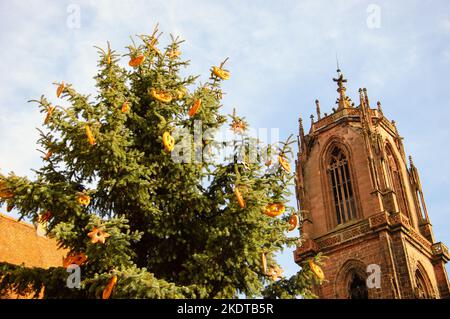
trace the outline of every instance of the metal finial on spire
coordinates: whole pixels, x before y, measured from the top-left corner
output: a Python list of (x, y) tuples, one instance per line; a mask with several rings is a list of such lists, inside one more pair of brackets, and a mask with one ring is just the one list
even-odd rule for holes
[(321, 118), (321, 116), (320, 103), (318, 99), (316, 99), (315, 101), (316, 107), (316, 109), (318, 120), (322, 119)]
[(341, 72), (340, 69), (338, 57), (337, 52), (336, 53), (336, 58), (337, 72), (340, 73)]

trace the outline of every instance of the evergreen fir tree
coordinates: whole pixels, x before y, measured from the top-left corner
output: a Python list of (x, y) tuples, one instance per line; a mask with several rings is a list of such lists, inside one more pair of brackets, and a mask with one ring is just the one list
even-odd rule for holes
[[(203, 85), (196, 84), (197, 76), (181, 77), (180, 70), (188, 66), (188, 62), (181, 59), (179, 38), (173, 38), (164, 51), (158, 48), (159, 33), (156, 27), (152, 35), (139, 36), (140, 43), (128, 46), (129, 63), (126, 68), (119, 66), (120, 55), (109, 47), (99, 50), (98, 73), (95, 77), (98, 95), (93, 97), (79, 93), (68, 83), (57, 83), (57, 101), (67, 103), (67, 107), (58, 106), (43, 95), (37, 102), (45, 118), (39, 141), (44, 160), (44, 166), (36, 171), (36, 180), (31, 180), (11, 174), (0, 177), (0, 203), (7, 203), (9, 209), (15, 208), (23, 218), (46, 224), (48, 235), (56, 238), (60, 246), (69, 251), (63, 266), (78, 265), (81, 270), (81, 287), (69, 289), (65, 284), (69, 273), (62, 266), (46, 269), (0, 264), (0, 292), (10, 290), (20, 293), (44, 291), (44, 298), (232, 298), (239, 296), (276, 298), (313, 297), (311, 285), (324, 279), (314, 273), (307, 262), (294, 277), (284, 278), (274, 258), (276, 252), (298, 241), (287, 236), (289, 225), (298, 222), (294, 210), (286, 207), (293, 178), (288, 159), (292, 156), (289, 140), (278, 148), (268, 147), (271, 158), (264, 158), (260, 149), (255, 160), (248, 160), (252, 155), (245, 146), (257, 142), (245, 134), (248, 124), (235, 114), (231, 115), (231, 128), (239, 137), (231, 157), (224, 162), (213, 161), (207, 153), (225, 146), (213, 140), (189, 138), (194, 135), (194, 122), (200, 123), (202, 131), (218, 129), (228, 121), (220, 112), (222, 95), (221, 82), (231, 78), (223, 63), (212, 68), (209, 81)], [(185, 153), (189, 160), (175, 161), (172, 154), (181, 149), (210, 150), (199, 155), (194, 151)], [(181, 130), (191, 133), (187, 137), (177, 134)]]

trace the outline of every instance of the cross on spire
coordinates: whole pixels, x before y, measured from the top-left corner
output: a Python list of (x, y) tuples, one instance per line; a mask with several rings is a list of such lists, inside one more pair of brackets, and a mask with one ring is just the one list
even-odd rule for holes
[(338, 66), (337, 72), (338, 74), (338, 78), (333, 78), (333, 81), (337, 83), (338, 87), (337, 92), (339, 93), (339, 97), (336, 102), (338, 105), (337, 111), (345, 108), (350, 108), (351, 106), (350, 101), (351, 101), (346, 95), (346, 88), (344, 84), (347, 83), (347, 79), (344, 78), (344, 76)]

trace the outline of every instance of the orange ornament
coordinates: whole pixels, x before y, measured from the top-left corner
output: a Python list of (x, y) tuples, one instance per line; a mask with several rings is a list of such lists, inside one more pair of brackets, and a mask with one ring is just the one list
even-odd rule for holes
[(55, 107), (50, 105), (47, 109), (47, 114), (44, 121), (44, 124), (47, 124), (49, 121), (55, 108)]
[(53, 154), (51, 151), (48, 151), (45, 156), (44, 159), (45, 160), (49, 160), (50, 158)]
[(164, 132), (162, 138), (164, 147), (166, 151), (171, 152), (174, 148), (175, 143), (175, 139), (171, 136), (169, 132)]
[(109, 299), (111, 295), (112, 291), (115, 286), (117, 282), (117, 277), (115, 274), (110, 280), (108, 284), (103, 291), (102, 295), (102, 299)]
[(267, 205), (264, 211), (265, 214), (271, 217), (275, 217), (285, 212), (285, 206), (281, 203), (272, 203), (268, 205)]
[(86, 262), (87, 260), (87, 256), (83, 253), (80, 253), (76, 254), (70, 254), (65, 257), (63, 261), (63, 267), (66, 268), (73, 264), (80, 266)]
[(86, 134), (89, 144), (92, 145), (92, 146), (96, 144), (95, 138), (93, 134), (89, 125), (85, 125)]
[(234, 191), (235, 195), (240, 207), (245, 209), (246, 205), (245, 201), (238, 187), (235, 187)]
[(299, 223), (299, 218), (297, 214), (293, 214), (290, 218), (289, 221), (289, 225), (290, 225), (288, 229), (290, 231), (291, 231), (297, 228), (297, 227)]
[(94, 227), (91, 232), (88, 233), (88, 235), (91, 239), (91, 243), (95, 244), (96, 243), (100, 242), (100, 243), (104, 244), (106, 240), (106, 238), (110, 237), (110, 234), (107, 233), (96, 227)]
[(52, 216), (52, 213), (49, 211), (48, 211), (43, 214), (39, 216), (38, 221), (42, 223), (48, 222)]
[(320, 266), (315, 263), (311, 258), (308, 262), (311, 270), (319, 280), (324, 280), (325, 276), (323, 271)]
[(131, 59), (129, 62), (129, 66), (133, 67), (137, 67), (142, 64), (145, 59), (145, 57), (144, 55), (140, 55), (136, 57)]
[(65, 85), (64, 81), (61, 81), (61, 82), (57, 88), (56, 95), (59, 98), (64, 90), (65, 89)]
[(192, 117), (197, 113), (201, 106), (202, 102), (202, 100), (200, 99), (196, 99), (194, 103), (190, 109), (188, 113), (189, 116)]
[(290, 164), (289, 163), (283, 156), (279, 155), (278, 158), (279, 163), (282, 168), (288, 173), (290, 172), (291, 168)]
[(223, 68), (216, 67), (218, 66), (213, 66), (213, 68), (212, 73), (223, 80), (228, 80), (230, 77), (230, 72), (227, 71), (222, 69)]
[(157, 100), (164, 103), (168, 103), (172, 101), (172, 97), (169, 93), (161, 91), (158, 91), (152, 88), (150, 94), (151, 92), (151, 96)]
[(128, 113), (128, 112), (130, 109), (130, 107), (127, 101), (126, 101), (122, 104), (121, 111), (123, 113)]
[(77, 197), (77, 201), (80, 205), (84, 206), (88, 206), (90, 203), (90, 196), (84, 193), (79, 193)]

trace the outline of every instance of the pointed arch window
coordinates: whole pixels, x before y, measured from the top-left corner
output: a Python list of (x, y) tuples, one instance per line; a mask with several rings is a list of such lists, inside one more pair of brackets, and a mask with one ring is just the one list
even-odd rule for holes
[(336, 217), (337, 225), (342, 224), (357, 218), (354, 192), (350, 172), (348, 160), (343, 151), (338, 147), (334, 147), (332, 151), (328, 167), (328, 171), (333, 198)]
[(349, 298), (352, 299), (369, 299), (367, 286), (366, 281), (357, 274), (355, 274), (357, 273), (353, 274), (349, 283)]
[(421, 299), (429, 299), (430, 297), (430, 295), (426, 284), (425, 279), (421, 272), (418, 270), (416, 270), (415, 279), (416, 283), (416, 287), (415, 291), (416, 295), (416, 298)]
[(409, 212), (407, 208), (405, 194), (403, 189), (403, 185), (402, 181), (401, 172), (398, 165), (393, 153), (389, 146), (386, 149), (388, 164), (389, 167), (388, 172), (389, 180), (391, 188), (393, 189), (396, 195), (399, 208), (402, 213), (409, 216)]

